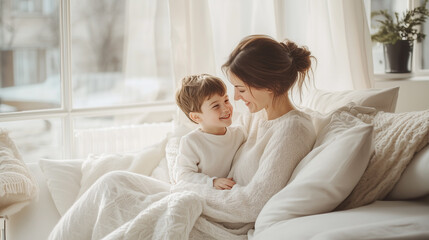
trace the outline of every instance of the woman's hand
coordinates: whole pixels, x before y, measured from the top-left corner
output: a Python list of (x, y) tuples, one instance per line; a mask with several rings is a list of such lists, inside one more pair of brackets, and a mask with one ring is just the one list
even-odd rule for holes
[(234, 178), (215, 178), (213, 181), (213, 186), (215, 189), (222, 190), (229, 190), (237, 183), (232, 179)]

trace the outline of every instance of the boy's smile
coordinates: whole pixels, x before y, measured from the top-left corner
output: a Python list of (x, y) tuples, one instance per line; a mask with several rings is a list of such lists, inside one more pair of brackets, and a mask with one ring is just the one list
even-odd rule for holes
[(231, 116), (231, 114), (228, 114), (228, 115), (224, 117), (220, 117), (220, 119), (229, 119)]

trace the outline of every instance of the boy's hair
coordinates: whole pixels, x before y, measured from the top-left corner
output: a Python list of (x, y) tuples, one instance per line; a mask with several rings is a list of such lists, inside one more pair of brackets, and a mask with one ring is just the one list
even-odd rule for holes
[(201, 107), (204, 101), (217, 93), (221, 96), (225, 95), (226, 91), (226, 86), (223, 81), (219, 78), (208, 74), (200, 74), (198, 75), (192, 75), (184, 77), (181, 82), (181, 87), (177, 90), (176, 95), (176, 103), (185, 114), (191, 121), (195, 123), (189, 116), (189, 112), (197, 112), (201, 113)]

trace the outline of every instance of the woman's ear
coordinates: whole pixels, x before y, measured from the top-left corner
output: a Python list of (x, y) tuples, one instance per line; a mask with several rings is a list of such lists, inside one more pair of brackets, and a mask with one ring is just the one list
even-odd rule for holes
[(199, 123), (200, 123), (201, 119), (199, 113), (195, 112), (191, 112), (190, 111), (189, 116), (194, 122)]

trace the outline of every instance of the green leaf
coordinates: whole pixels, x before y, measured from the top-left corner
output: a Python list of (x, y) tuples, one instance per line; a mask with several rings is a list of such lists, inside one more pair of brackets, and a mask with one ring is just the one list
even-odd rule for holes
[(401, 16), (398, 12), (394, 12), (394, 19), (390, 13), (386, 10), (375, 11), (371, 12), (371, 18), (375, 20), (379, 24), (377, 32), (371, 36), (372, 41), (374, 41), (386, 44), (389, 43), (394, 44), (398, 40), (407, 40), (411, 42), (415, 40), (420, 41), (424, 39), (426, 35), (420, 32), (418, 28), (421, 24), (425, 23), (426, 19), (429, 15), (429, 11), (426, 7), (428, 0), (425, 0), (422, 5), (413, 9), (403, 12)]

